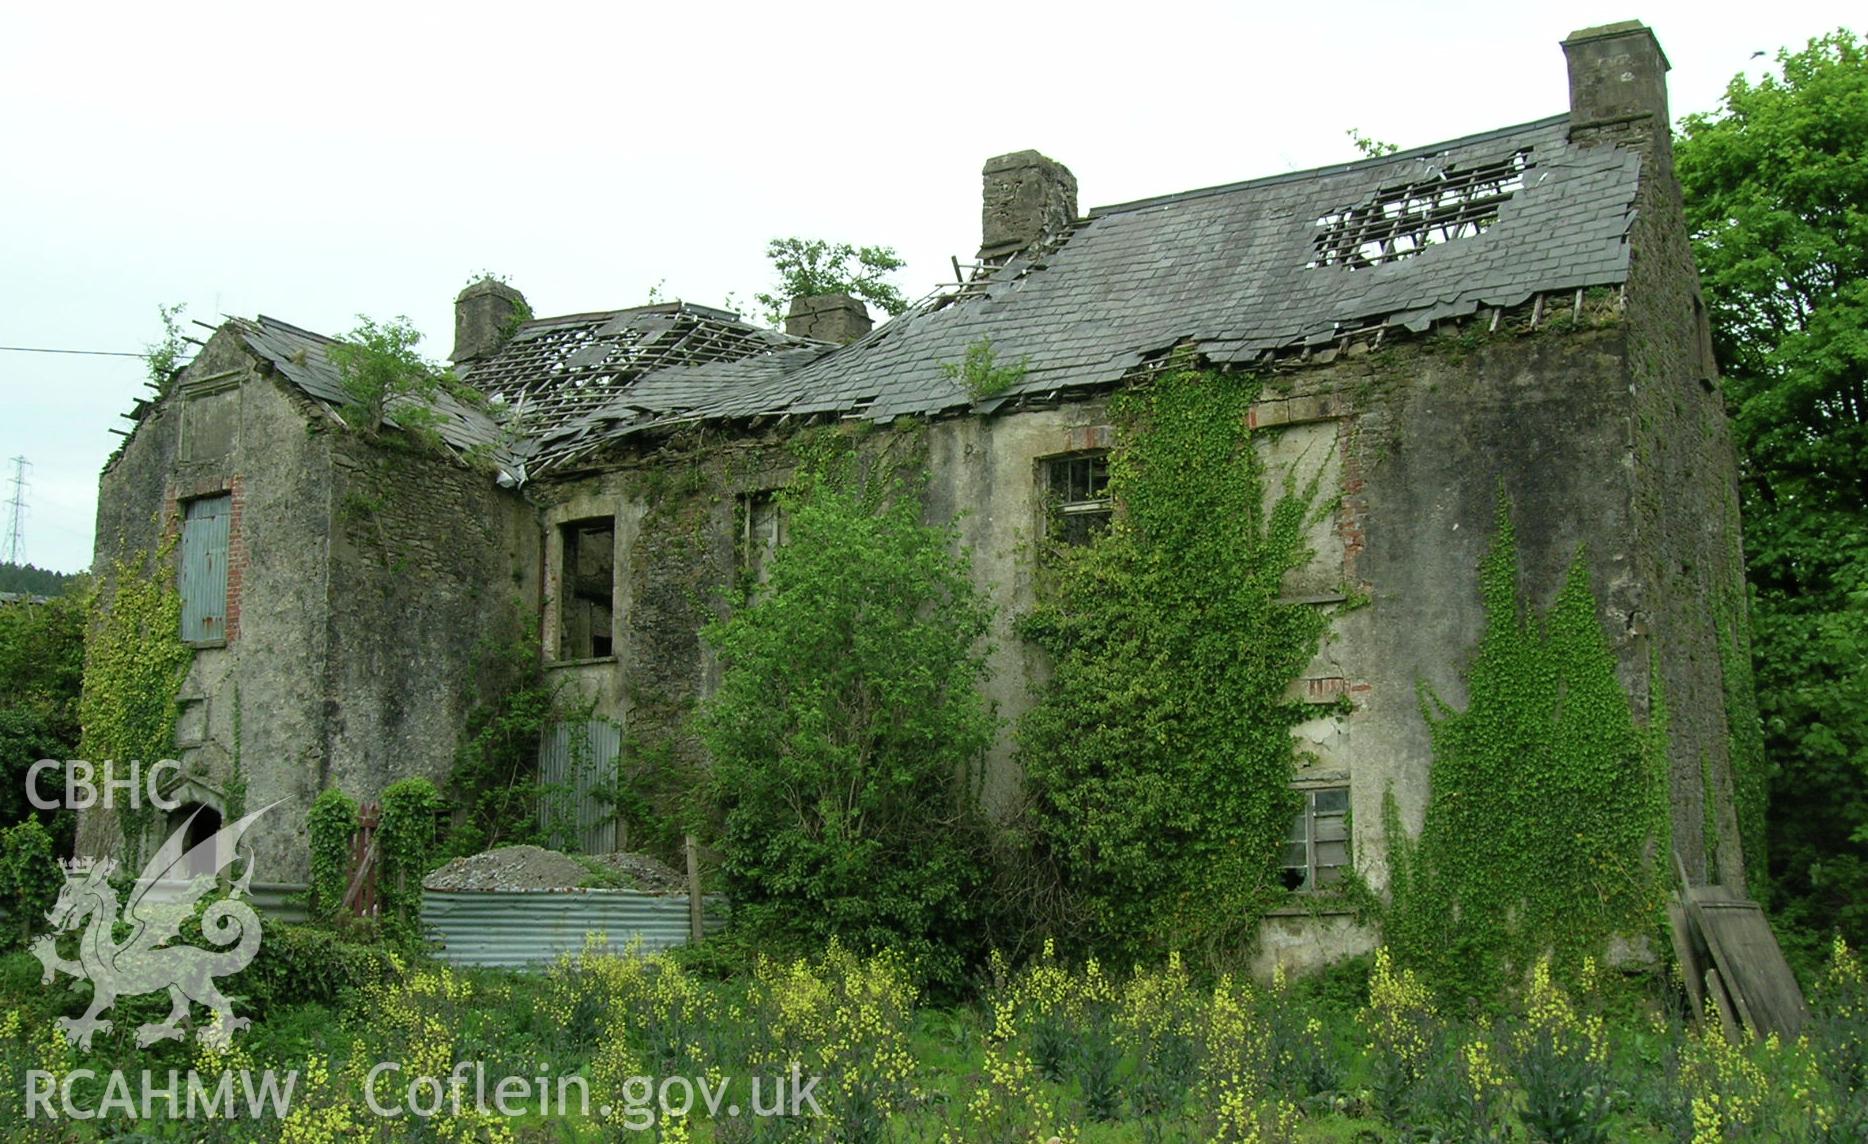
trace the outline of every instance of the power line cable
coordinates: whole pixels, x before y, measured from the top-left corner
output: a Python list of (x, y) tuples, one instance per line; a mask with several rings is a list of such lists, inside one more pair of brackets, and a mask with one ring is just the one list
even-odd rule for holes
[(26, 352), (77, 355), (132, 357), (136, 358), (147, 358), (149, 354), (118, 351), (106, 351), (14, 346), (0, 346), (0, 352)]

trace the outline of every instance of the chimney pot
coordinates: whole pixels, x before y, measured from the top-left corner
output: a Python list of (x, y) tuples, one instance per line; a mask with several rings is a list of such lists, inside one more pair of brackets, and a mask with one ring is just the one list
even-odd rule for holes
[(983, 167), (982, 230), (980, 261), (995, 261), (1061, 233), (1077, 218), (1077, 182), (1068, 168), (1032, 149), (989, 158)]
[(846, 294), (803, 295), (792, 299), (785, 321), (785, 331), (788, 335), (844, 344), (851, 343), (870, 331), (872, 323), (864, 303)]
[(530, 313), (523, 294), (511, 286), (492, 278), (482, 278), (466, 286), (455, 299), (455, 340), (451, 360), (457, 365), (489, 357), (503, 347), (517, 323)]
[(1638, 21), (1626, 21), (1575, 31), (1562, 42), (1568, 66), (1571, 101), (1570, 133), (1573, 140), (1587, 145), (1603, 138), (1602, 128), (1646, 120), (1641, 129), (1663, 135), (1670, 129), (1665, 75), (1670, 66), (1651, 29)]

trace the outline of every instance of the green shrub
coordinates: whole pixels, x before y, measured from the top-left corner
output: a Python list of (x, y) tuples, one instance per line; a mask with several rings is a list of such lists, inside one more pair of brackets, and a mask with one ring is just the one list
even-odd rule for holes
[(390, 948), (380, 943), (354, 940), (317, 926), (267, 921), (255, 959), (240, 973), (227, 979), (223, 990), (244, 1000), (238, 1011), (258, 1019), (298, 1004), (336, 1005), (346, 993), (372, 983), (390, 981), (400, 973)]
[(951, 529), (922, 523), (919, 490), (893, 474), (863, 478), (848, 462), (783, 497), (790, 538), (771, 560), (769, 580), (753, 603), (704, 631), (725, 665), (720, 688), (698, 713), (699, 733), (714, 757), (714, 795), (724, 813), (723, 866), (738, 916), (751, 929), (774, 941), (840, 939), (855, 949), (899, 946), (928, 978), (956, 984), (979, 932), (980, 837), (975, 799), (955, 778), (973, 774), (997, 722), (978, 687), (986, 671), (982, 643), (990, 617)]
[(429, 870), (436, 847), (436, 816), (445, 807), (433, 783), (420, 777), (400, 780), (384, 790), (381, 801), (381, 818), (377, 834), (379, 869), (379, 892), (385, 924), (400, 937), (418, 938), (422, 879)]
[(0, 898), (12, 923), (7, 935), (25, 944), (35, 929), (45, 924), (46, 915), (57, 898), (64, 883), (63, 871), (54, 857), (51, 836), (36, 818), (27, 818), (0, 834)]
[(327, 919), (334, 917), (341, 911), (350, 876), (350, 865), (353, 836), (358, 826), (358, 804), (334, 786), (321, 792), (314, 801), (308, 815), (311, 854), (310, 869), (310, 905), (314, 916)]

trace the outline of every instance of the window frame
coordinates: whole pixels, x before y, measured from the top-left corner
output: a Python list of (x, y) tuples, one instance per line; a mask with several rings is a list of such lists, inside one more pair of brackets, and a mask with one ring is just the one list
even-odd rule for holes
[[(1109, 527), (1114, 515), (1114, 498), (1109, 494), (1108, 449), (1088, 449), (1046, 456), (1039, 459), (1039, 481), (1044, 512), (1044, 534), (1057, 542), (1072, 545), (1087, 544)], [(1072, 537), (1063, 524), (1074, 519), (1084, 520), (1081, 537)], [(1082, 495), (1077, 495), (1077, 465), (1087, 466), (1082, 475)]]
[[(1303, 799), (1303, 807), (1295, 817), (1285, 840), (1280, 869), (1281, 876), (1293, 870), (1302, 870), (1302, 880), (1298, 885), (1287, 887), (1294, 893), (1306, 894), (1331, 892), (1339, 889), (1346, 872), (1353, 870), (1352, 840), (1349, 825), (1349, 788), (1347, 784), (1328, 784), (1296, 788)], [(1319, 848), (1341, 846), (1341, 861), (1324, 863), (1319, 861)], [(1340, 809), (1319, 810), (1319, 796), (1327, 796), (1334, 805), (1340, 797)], [(1304, 849), (1304, 864), (1298, 867), (1291, 862), (1292, 849), (1299, 846)], [(1333, 825), (1319, 829), (1319, 822)], [(1326, 878), (1322, 871), (1335, 871)]]
[[(572, 518), (557, 522), (559, 599), (557, 605), (556, 662), (571, 663), (611, 660), (615, 658), (615, 620), (618, 595), (617, 566), (614, 548), (617, 530), (616, 515), (611, 514)], [(609, 619), (607, 630), (599, 634), (593, 624), (588, 634), (589, 648), (575, 647), (573, 643), (572, 610), (580, 600), (597, 601), (579, 595), (575, 565), (583, 548), (583, 537), (592, 534), (606, 535), (611, 546), (609, 555), (610, 583), (606, 609)]]

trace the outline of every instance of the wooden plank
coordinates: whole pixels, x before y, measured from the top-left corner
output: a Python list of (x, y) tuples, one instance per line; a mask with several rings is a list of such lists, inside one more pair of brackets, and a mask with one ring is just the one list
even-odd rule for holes
[(1716, 969), (1708, 969), (1705, 974), (1705, 988), (1708, 995), (1714, 1002), (1726, 1037), (1730, 1042), (1739, 1043), (1742, 1035), (1734, 1012), (1723, 983)]
[(1686, 905), (1677, 899), (1668, 901), (1667, 906), (1673, 950), (1695, 1019), (1703, 1017), (1705, 1012), (1706, 996), (1704, 985), (1705, 966), (1698, 955), (1691, 932)]
[(1799, 1035), (1810, 1014), (1801, 992), (1759, 904), (1748, 901), (1694, 901), (1690, 911), (1705, 937), (1714, 963), (1747, 1025), (1759, 1039), (1774, 1032), (1789, 1041)]

